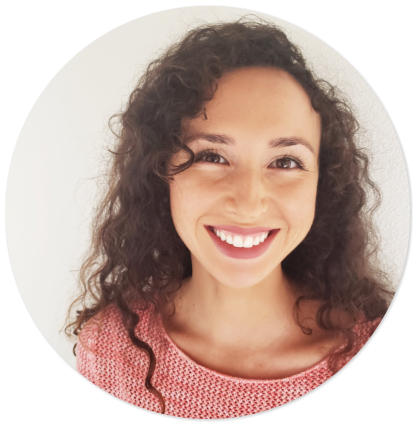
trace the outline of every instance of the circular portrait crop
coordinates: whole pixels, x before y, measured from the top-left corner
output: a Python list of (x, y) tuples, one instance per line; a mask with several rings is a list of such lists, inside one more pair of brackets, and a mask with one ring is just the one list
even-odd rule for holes
[(377, 97), (353, 67), (327, 45), (297, 27), (273, 17), (241, 9), (221, 7), (193, 7), (164, 11), (135, 20), (106, 34), (79, 53), (54, 78), (34, 106), (21, 133), (11, 165), (7, 198), (7, 229), (10, 257), (19, 288), (33, 319), (56, 350), (88, 380), (119, 399), (151, 411), (184, 418), (207, 419), (231, 418), (258, 413), (286, 404), (320, 386), (349, 363), (371, 337), (387, 311), (402, 273), (409, 239), (409, 187), (403, 155), (393, 127)]

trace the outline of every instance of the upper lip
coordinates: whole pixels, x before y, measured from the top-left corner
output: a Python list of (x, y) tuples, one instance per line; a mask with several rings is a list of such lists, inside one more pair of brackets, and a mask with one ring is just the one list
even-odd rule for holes
[(231, 232), (232, 233), (246, 236), (247, 235), (256, 234), (254, 233), (268, 232), (274, 229), (275, 228), (261, 227), (253, 227), (243, 228), (238, 226), (230, 225), (210, 225), (210, 227), (214, 227), (214, 228), (222, 230)]

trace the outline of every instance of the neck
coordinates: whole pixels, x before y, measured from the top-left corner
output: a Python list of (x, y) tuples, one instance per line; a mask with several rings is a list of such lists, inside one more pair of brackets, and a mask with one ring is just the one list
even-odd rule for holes
[(184, 281), (175, 300), (176, 312), (172, 323), (181, 329), (187, 328), (187, 333), (199, 336), (204, 336), (215, 342), (220, 343), (242, 342), (249, 339), (262, 341), (276, 338), (278, 335), (287, 333), (295, 324), (293, 317), (293, 305), (296, 299), (290, 288), (289, 283), (284, 275), (280, 265), (261, 281), (251, 286), (243, 288), (232, 287), (218, 280), (193, 260), (193, 273), (192, 277)]

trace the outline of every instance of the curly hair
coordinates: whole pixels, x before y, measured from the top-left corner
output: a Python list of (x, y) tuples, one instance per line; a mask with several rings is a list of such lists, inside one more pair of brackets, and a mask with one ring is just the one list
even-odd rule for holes
[[(313, 332), (299, 323), (300, 305), (303, 301), (316, 301), (320, 303), (315, 320), (320, 328), (343, 333), (347, 343), (328, 361), (334, 373), (342, 366), (347, 355), (356, 351), (356, 336), (352, 330), (354, 325), (352, 320), (344, 322), (333, 314), (339, 312), (348, 314), (348, 318), (373, 320), (384, 316), (393, 293), (389, 288), (387, 276), (379, 266), (377, 255), (378, 240), (371, 218), (380, 201), (379, 188), (370, 180), (367, 153), (357, 145), (359, 125), (345, 97), (332, 85), (321, 79), (317, 79), (300, 52), (280, 27), (264, 20), (244, 17), (237, 21), (203, 25), (188, 32), (183, 39), (169, 47), (161, 56), (150, 63), (131, 95), (123, 112), (112, 117), (110, 125), (114, 130), (112, 119), (117, 119), (118, 131), (113, 130), (116, 137), (115, 147), (111, 150), (112, 161), (105, 192), (97, 209), (92, 226), (92, 244), (80, 271), (81, 293), (69, 309), (66, 333), (78, 335), (85, 324), (111, 304), (115, 304), (121, 312), (125, 328), (133, 344), (149, 356), (149, 367), (145, 382), (146, 388), (159, 398), (164, 413), (164, 399), (151, 383), (156, 361), (152, 348), (136, 336), (135, 329), (141, 318), (132, 308), (132, 303), (142, 301), (153, 304), (156, 310), (181, 286), (181, 281), (192, 275), (191, 254), (177, 233), (171, 216), (169, 200), (169, 183), (173, 176), (187, 169), (194, 161), (194, 154), (183, 140), (182, 119), (198, 117), (217, 89), (218, 79), (226, 72), (243, 67), (274, 67), (290, 74), (304, 88), (321, 120), (320, 165), (315, 216), (313, 224), (306, 238), (282, 262), (283, 271), (301, 296), (294, 305), (294, 317), (305, 334)], [(173, 171), (169, 170), (170, 158), (181, 149), (188, 153), (189, 159)], [(71, 319), (73, 308), (78, 305), (78, 309)]]

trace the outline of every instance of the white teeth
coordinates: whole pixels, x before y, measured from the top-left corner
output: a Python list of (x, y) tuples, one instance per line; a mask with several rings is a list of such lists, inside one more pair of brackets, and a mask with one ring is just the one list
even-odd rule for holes
[(226, 241), (227, 243), (239, 248), (250, 248), (253, 246), (259, 245), (261, 243), (267, 238), (268, 232), (264, 233), (253, 238), (252, 236), (227, 235), (221, 230), (219, 230), (213, 227), (213, 231), (222, 241)]
[(238, 235), (234, 236), (233, 241), (233, 246), (241, 248), (242, 246), (243, 248), (243, 240), (241, 236), (236, 236)]
[(253, 238), (251, 236), (247, 236), (244, 241), (243, 246), (245, 248), (251, 248), (253, 245)]

